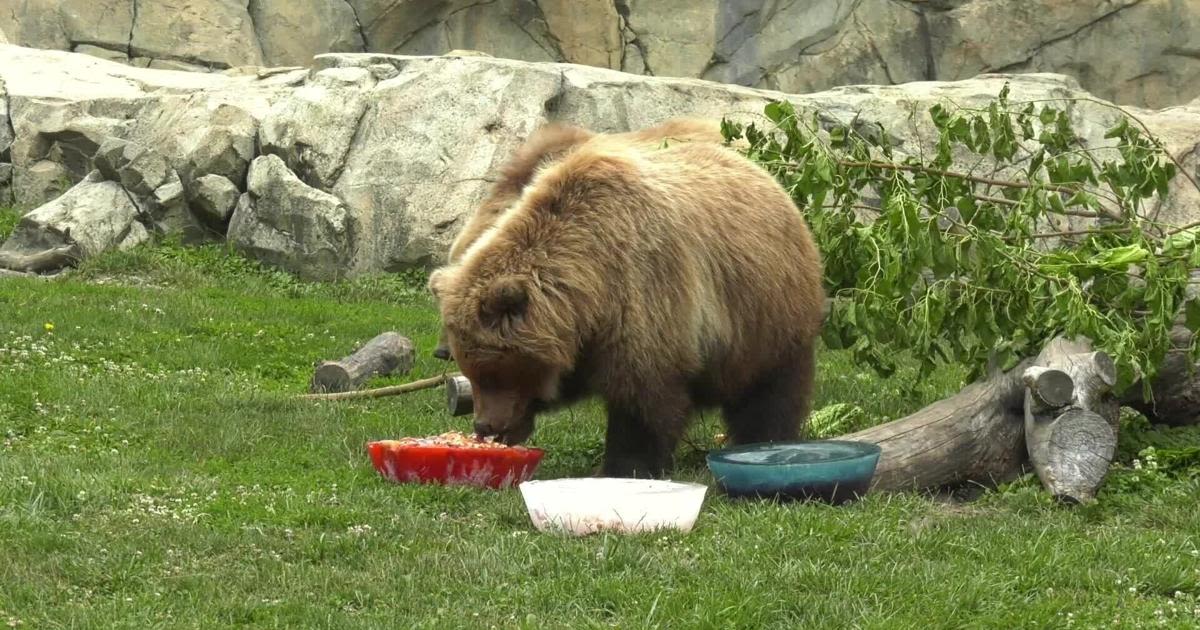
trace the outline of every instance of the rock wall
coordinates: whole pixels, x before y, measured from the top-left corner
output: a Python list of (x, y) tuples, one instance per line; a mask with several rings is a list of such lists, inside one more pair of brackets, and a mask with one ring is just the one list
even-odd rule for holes
[(796, 93), (854, 84), (896, 84), (919, 80), (958, 80), (989, 72), (1052, 72), (1074, 76), (1090, 93), (1115, 102), (1156, 108), (1190, 101), (1200, 93), (1200, 0), (810, 0), (806, 2), (763, 0), (0, 0), (0, 40), (31, 47), (77, 51), (144, 67), (218, 70), (232, 67), (308, 65), (315, 55), (328, 52), (375, 52), (410, 55), (440, 55), (455, 49), (474, 49), (500, 57), (531, 61), (562, 61), (657, 76), (692, 77)]
[[(768, 99), (786, 99), (829, 117), (881, 122), (902, 149), (929, 145), (935, 134), (924, 112), (937, 101), (983, 106), (1011, 79), (1013, 100), (1092, 98), (1070, 77), (1046, 74), (990, 75), (957, 82), (912, 82), (901, 86), (845, 87), (799, 96), (689, 79), (647, 77), (581, 65), (524, 62), (475, 56), (409, 57), (368, 54), (319, 55), (311, 69), (279, 69), (231, 75), (136, 68), (87, 55), (0, 45), (0, 191), (29, 212), (0, 251), (0, 267), (34, 269), (62, 252), (78, 257), (135, 244), (154, 233), (181, 233), (192, 239), (224, 238), (250, 256), (313, 279), (329, 279), (438, 264), (467, 215), (482, 198), (498, 165), (534, 128), (548, 121), (567, 121), (607, 133), (646, 127), (681, 114), (758, 120)], [(1200, 163), (1200, 103), (1179, 107), (1135, 112), (1193, 174)], [(1107, 146), (1102, 135), (1120, 114), (1099, 100), (1066, 103), (1088, 146)], [(1159, 218), (1180, 223), (1200, 218), (1200, 194), (1179, 177)]]

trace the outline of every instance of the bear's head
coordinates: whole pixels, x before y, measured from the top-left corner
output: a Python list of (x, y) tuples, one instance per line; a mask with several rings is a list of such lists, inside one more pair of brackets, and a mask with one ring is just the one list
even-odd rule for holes
[(435, 295), (442, 316), (444, 339), (455, 362), (472, 387), (475, 433), (481, 437), (493, 437), (506, 444), (520, 444), (533, 433), (535, 415), (556, 398), (560, 378), (570, 368), (573, 357), (566, 345), (560, 342), (569, 326), (535, 275), (526, 273), (466, 273), (462, 267), (446, 267), (430, 275), (429, 289)]

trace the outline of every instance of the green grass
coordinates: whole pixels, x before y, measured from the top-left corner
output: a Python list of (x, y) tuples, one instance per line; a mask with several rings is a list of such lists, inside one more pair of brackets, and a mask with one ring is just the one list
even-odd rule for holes
[[(371, 386), (434, 375), (446, 366), (428, 356), (437, 332), (436, 316), (417, 278), (367, 279), (337, 286), (301, 284), (282, 274), (267, 272), (215, 248), (148, 247), (95, 260), (64, 280), (0, 280), (0, 624), (31, 628), (461, 628), (728, 628), (931, 628), (1192, 627), (1200, 621), (1199, 484), (1193, 479), (1146, 470), (1118, 469), (1113, 486), (1095, 505), (1073, 509), (1055, 507), (1030, 478), (969, 504), (951, 504), (915, 495), (877, 495), (845, 507), (731, 502), (711, 492), (694, 531), (688, 535), (595, 536), (576, 540), (533, 531), (517, 492), (387, 484), (372, 470), (361, 449), (367, 440), (467, 428), (469, 421), (446, 416), (440, 390), (361, 402), (315, 403), (298, 401), (316, 360), (344, 355), (382, 330), (395, 329), (413, 338), (420, 351), (414, 373)], [(955, 390), (961, 383), (953, 370), (920, 384), (910, 370), (882, 382), (840, 353), (822, 354), (818, 408), (837, 403), (856, 405), (872, 422), (897, 417)], [(548, 450), (540, 478), (590, 474), (602, 449), (603, 424), (597, 405), (588, 405), (541, 420), (533, 441)], [(685, 446), (678, 478), (711, 482), (698, 454)], [(711, 414), (692, 430), (690, 440), (702, 444), (721, 428)]]
[(14, 229), (20, 218), (18, 211), (12, 208), (0, 207), (0, 243), (7, 239)]

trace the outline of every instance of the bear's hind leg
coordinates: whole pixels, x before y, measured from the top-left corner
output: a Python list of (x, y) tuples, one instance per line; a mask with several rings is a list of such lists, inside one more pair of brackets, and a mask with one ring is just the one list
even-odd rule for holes
[(792, 358), (773, 370), (769, 371), (738, 400), (723, 405), (723, 412), (732, 442), (738, 444), (765, 442), (791, 441), (799, 438), (801, 428), (809, 415), (815, 372), (815, 352), (811, 344), (798, 349)]

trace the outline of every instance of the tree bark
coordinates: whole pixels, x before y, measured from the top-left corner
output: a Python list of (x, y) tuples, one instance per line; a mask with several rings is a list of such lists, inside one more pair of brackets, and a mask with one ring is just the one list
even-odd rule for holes
[(395, 373), (406, 373), (412, 368), (414, 360), (414, 347), (409, 339), (394, 332), (385, 332), (375, 337), (351, 355), (340, 360), (320, 362), (317, 366), (310, 385), (310, 391), (317, 393), (326, 392), (346, 392), (356, 389), (369, 378), (376, 375), (387, 375)]
[(1024, 436), (1023, 399), (1025, 389), (1021, 377), (1025, 369), (1034, 366), (1029, 360), (1008, 372), (995, 372), (986, 378), (967, 386), (958, 393), (901, 419), (837, 438), (878, 444), (882, 451), (871, 489), (878, 491), (912, 490), (950, 486), (973, 482), (989, 485), (1010, 480), (1020, 474), (1027, 459)]
[(0, 252), (0, 267), (15, 271), (39, 273), (46, 271), (52, 271), (76, 264), (83, 256), (77, 244), (72, 244), (58, 247), (34, 254), (19, 254), (11, 252)]

